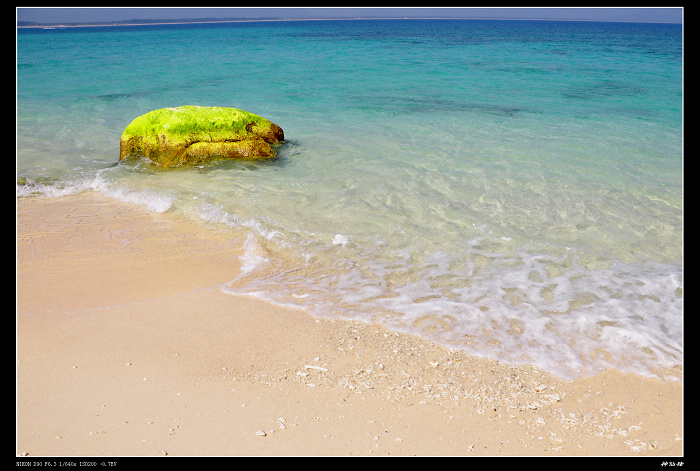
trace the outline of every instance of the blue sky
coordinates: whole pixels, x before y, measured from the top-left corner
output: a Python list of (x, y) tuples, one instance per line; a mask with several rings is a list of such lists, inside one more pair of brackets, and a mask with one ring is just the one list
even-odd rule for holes
[(189, 8), (81, 8), (16, 8), (17, 20), (21, 21), (81, 23), (93, 21), (115, 21), (137, 19), (219, 18), (230, 17), (250, 18), (271, 17), (298, 18), (337, 17), (373, 17), (438, 16), (450, 17), (535, 19), (658, 22), (682, 23), (683, 10), (679, 7), (665, 8), (584, 8), (580, 7), (532, 8), (431, 8), (424, 7), (406, 8), (368, 8), (348, 7), (326, 8)]

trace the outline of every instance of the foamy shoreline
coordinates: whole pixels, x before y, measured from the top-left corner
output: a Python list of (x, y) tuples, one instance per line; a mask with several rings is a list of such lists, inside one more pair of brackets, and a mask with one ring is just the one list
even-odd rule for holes
[(303, 312), (270, 304), (255, 298), (226, 295), (219, 289), (239, 272), (241, 244), (202, 228), (91, 193), (53, 199), (25, 198), (17, 199), (17, 286), (16, 365), (17, 395), (16, 452), (18, 456), (254, 456), (349, 455), (574, 456), (681, 456), (683, 452), (683, 386), (610, 370), (593, 378), (565, 381), (532, 367), (507, 365), (454, 352), (411, 335), (391, 332), (378, 325), (315, 319)]

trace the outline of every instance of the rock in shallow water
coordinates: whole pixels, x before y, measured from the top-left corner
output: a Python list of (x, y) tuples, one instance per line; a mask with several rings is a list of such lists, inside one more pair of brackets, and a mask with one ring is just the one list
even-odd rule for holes
[(137, 118), (128, 125), (121, 136), (120, 147), (120, 160), (131, 157), (146, 157), (162, 167), (174, 167), (189, 163), (194, 163), (213, 158), (228, 158), (246, 160), (263, 160), (277, 156), (272, 146), (281, 144), (284, 139), (283, 130), (277, 125), (262, 117), (236, 108), (218, 107), (184, 106), (175, 108), (166, 108), (152, 111)]

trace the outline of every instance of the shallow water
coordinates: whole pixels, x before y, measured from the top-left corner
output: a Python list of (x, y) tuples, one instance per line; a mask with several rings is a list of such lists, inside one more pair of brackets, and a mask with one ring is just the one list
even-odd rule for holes
[[(659, 377), (682, 371), (682, 34), (681, 25), (457, 20), (367, 20), (363, 21), (315, 21), (17, 30), (17, 196), (58, 196), (91, 190), (223, 230), (245, 243), (244, 271), (224, 289), (307, 309), (311, 315), (360, 319), (419, 334), (455, 348), (508, 362), (533, 364), (568, 379), (610, 368)], [(120, 134), (133, 118), (150, 110), (187, 104), (232, 106), (262, 115), (284, 128), (286, 139), (275, 160), (260, 163), (216, 162), (202, 166), (163, 170), (142, 161), (118, 161)]]

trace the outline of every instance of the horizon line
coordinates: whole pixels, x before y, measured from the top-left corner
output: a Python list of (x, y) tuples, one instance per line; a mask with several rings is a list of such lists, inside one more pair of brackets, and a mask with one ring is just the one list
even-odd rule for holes
[(161, 19), (155, 18), (106, 21), (91, 22), (53, 23), (43, 23), (24, 20), (21, 23), (34, 23), (21, 26), (17, 24), (18, 28), (42, 27), (48, 26), (71, 27), (108, 26), (123, 26), (146, 25), (202, 23), (262, 22), (267, 21), (293, 21), (356, 20), (394, 20), (417, 19), (464, 20), (481, 20), (530, 21), (563, 21), (586, 22), (621, 23), (675, 24), (683, 24), (682, 22), (662, 21), (616, 20), (569, 18), (528, 18), (506, 17), (476, 17), (468, 16), (462, 17), (422, 16), (372, 17), (363, 16), (359, 17), (325, 17), (291, 18), (284, 17), (230, 18), (214, 19), (209, 17), (203, 18)]

